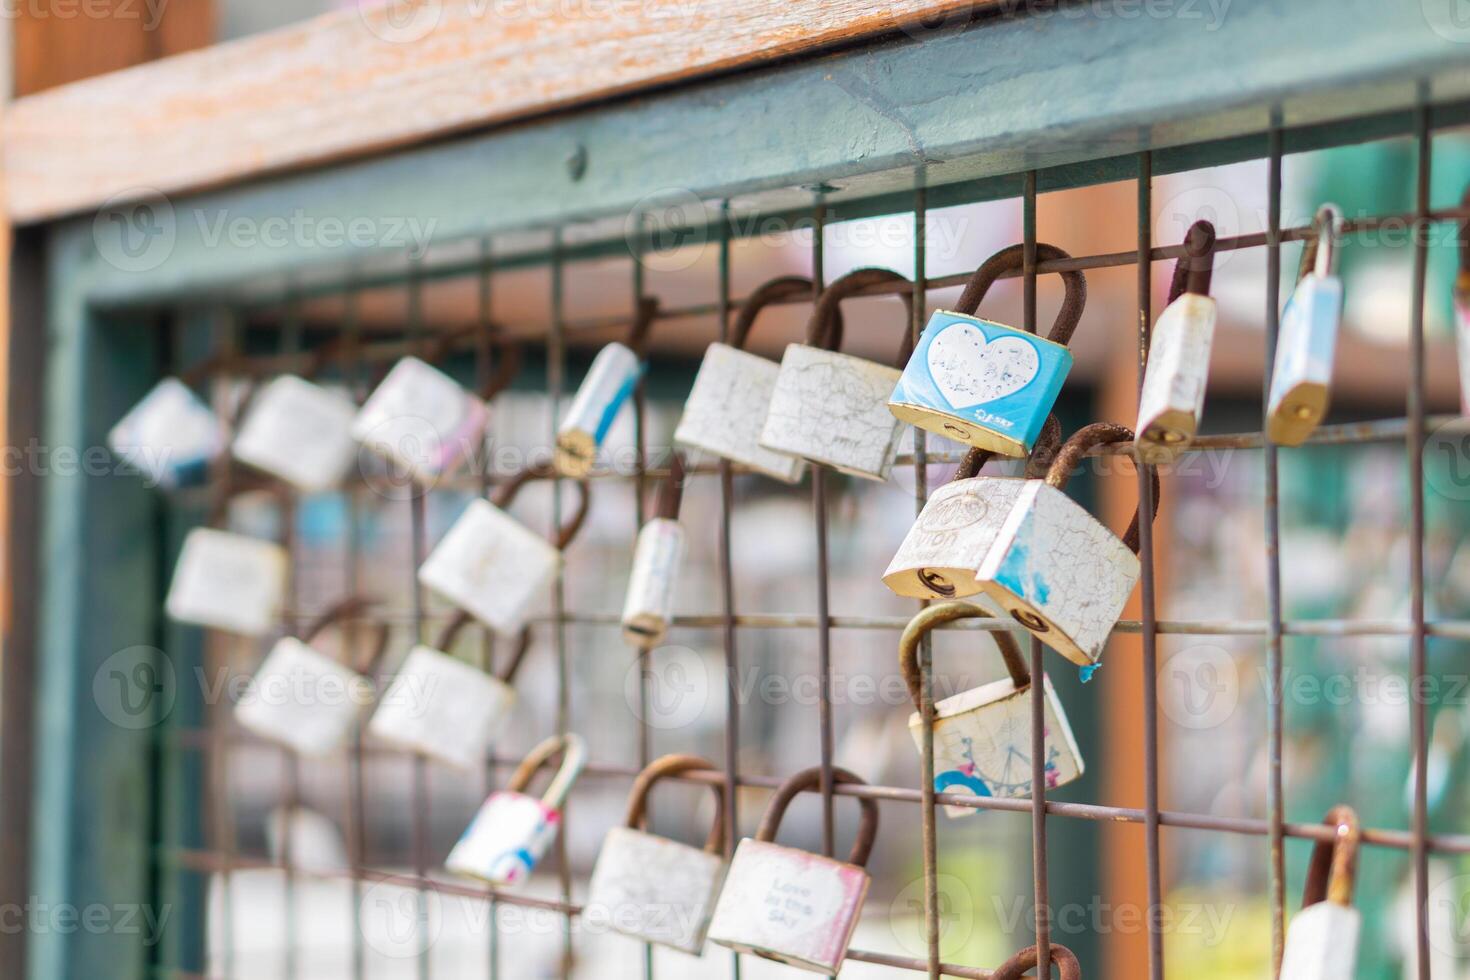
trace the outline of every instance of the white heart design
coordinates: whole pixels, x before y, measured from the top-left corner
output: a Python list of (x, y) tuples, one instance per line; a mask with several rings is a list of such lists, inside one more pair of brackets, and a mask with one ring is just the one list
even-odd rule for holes
[(991, 402), (1022, 389), (1036, 377), (1039, 369), (1039, 356), (1032, 344), (1016, 336), (1003, 336), (987, 342), (985, 334), (971, 323), (956, 322), (940, 331), (927, 348), (927, 364), (934, 383), (953, 408), (962, 409)]

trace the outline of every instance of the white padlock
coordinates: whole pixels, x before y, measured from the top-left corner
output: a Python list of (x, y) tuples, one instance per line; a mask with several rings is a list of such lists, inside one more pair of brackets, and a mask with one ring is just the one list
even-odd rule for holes
[(528, 480), (549, 475), (540, 470), (525, 470), (503, 488), (494, 503), (478, 498), (471, 502), (420, 567), (417, 578), (424, 586), (504, 636), (513, 637), (521, 632), (537, 599), (546, 594), (562, 563), (562, 551), (581, 527), (588, 509), (588, 486), (583, 480), (575, 483), (580, 497), (577, 511), (552, 544), (504, 511)]
[(655, 517), (644, 524), (637, 539), (630, 578), (621, 620), (624, 640), (635, 647), (650, 648), (659, 644), (666, 636), (672, 617), (674, 594), (686, 549), (686, 533), (678, 520), (685, 476), (683, 461), (678, 453), (672, 453), (669, 476), (661, 486)]
[(306, 493), (327, 491), (336, 486), (351, 466), (358, 448), (351, 429), (358, 409), (346, 395), (289, 375), (273, 379), (255, 394), (231, 450), (236, 459), (273, 476)]
[(495, 677), (450, 655), (456, 637), (473, 618), (463, 612), (453, 619), (433, 647), (416, 644), (398, 670), (373, 715), (368, 729), (374, 736), (463, 770), (482, 769), (495, 743), (504, 733), (518, 700), (513, 682), (530, 646), (531, 630), (524, 628), (507, 663)]
[(1167, 308), (1161, 314), (1152, 331), (1140, 403), (1135, 442), (1140, 456), (1150, 464), (1168, 463), (1193, 442), (1203, 410), (1218, 306), (1209, 293), (1216, 230), (1210, 222), (1201, 220), (1191, 226), (1185, 240), (1185, 253), (1177, 260)]
[(416, 483), (427, 487), (454, 470), (478, 451), (488, 419), (488, 409), (482, 400), (464, 389), (450, 377), (417, 357), (405, 357), (395, 364), (356, 415), (351, 431), (354, 438), (375, 454), (383, 458)]
[[(1010, 677), (936, 702), (933, 731), (935, 792), (989, 798), (1032, 798), (1032, 678), (1015, 638), (1004, 629), (991, 632)], [(990, 618), (990, 611), (969, 603), (953, 601), (927, 607), (914, 617), (900, 639), (900, 665), (917, 710), (909, 719), (910, 731), (921, 754), (924, 744), (921, 679), (917, 657), (921, 639), (939, 624), (967, 618)], [(1067, 717), (1048, 678), (1043, 676), (1047, 790), (1057, 788), (1080, 778), (1086, 769)], [(981, 811), (974, 807), (946, 806), (950, 818), (968, 817)]]
[[(1461, 397), (1462, 415), (1470, 416), (1470, 219), (1460, 227), (1459, 254), (1459, 268), (1453, 290), (1453, 299)], [(1468, 190), (1461, 207), (1470, 207), (1470, 192)]]
[(196, 528), (187, 534), (177, 562), (164, 607), (172, 620), (255, 637), (272, 631), (282, 610), (290, 571), (290, 559), (285, 549), (274, 543), (239, 534), (207, 528)]
[(1299, 280), (1282, 313), (1271, 382), (1267, 422), (1267, 437), (1276, 444), (1292, 446), (1301, 445), (1323, 420), (1330, 401), (1331, 384), (1343, 304), (1342, 280), (1336, 275), (1337, 249), (1345, 224), (1341, 210), (1329, 203), (1318, 210), (1314, 223), (1316, 233), (1304, 249)]
[(636, 390), (644, 371), (643, 354), (647, 336), (657, 315), (658, 301), (644, 297), (639, 303), (627, 343), (610, 343), (603, 348), (594, 359), (557, 431), (555, 461), (557, 470), (563, 475), (578, 478), (586, 477), (596, 465), (598, 451), (618, 414)]
[[(865, 868), (878, 830), (878, 810), (875, 800), (861, 797), (862, 816), (858, 837), (846, 862), (773, 843), (782, 817), (795, 795), (821, 785), (821, 769), (811, 768), (792, 776), (777, 789), (754, 839), (742, 839), (730, 864), (709, 931), (709, 941), (731, 949), (820, 974), (835, 975), (845, 959), (871, 880)], [(833, 770), (834, 783), (862, 785), (864, 781), (844, 769)]]
[[(561, 810), (586, 761), (585, 741), (575, 733), (550, 737), (535, 748), (514, 773), (505, 790), (492, 793), (446, 859), (446, 869), (452, 873), (501, 886), (513, 886), (524, 882), (552, 844), (561, 826)], [(560, 754), (564, 756), (559, 769), (542, 798), (528, 795), (525, 791), (538, 771)]]
[[(888, 402), (902, 374), (902, 370), (839, 352), (844, 330), (838, 309), (842, 299), (873, 285), (908, 282), (899, 274), (883, 269), (859, 269), (832, 283), (823, 293), (810, 319), (806, 344), (790, 344), (785, 351), (759, 442), (765, 449), (817, 463), (857, 477), (885, 481), (894, 461), (904, 424), (889, 411)], [(911, 315), (903, 320), (903, 342), (896, 364), (906, 365), (913, 348)], [(913, 299), (906, 291), (900, 294), (907, 312)]]
[(226, 444), (226, 433), (220, 419), (181, 379), (169, 377), (162, 380), (110, 430), (107, 440), (110, 449), (129, 466), (155, 485), (169, 489), (203, 482), (209, 463), (217, 457)]
[(652, 834), (645, 829), (648, 797), (658, 779), (695, 771), (714, 771), (718, 768), (708, 760), (686, 755), (669, 755), (652, 762), (635, 780), (624, 826), (612, 828), (605, 837), (592, 875), (583, 920), (600, 919), (620, 934), (694, 955), (700, 955), (724, 874), (725, 813), (723, 787), (715, 786), (717, 805), (714, 825), (703, 849)]
[(1325, 822), (1336, 831), (1332, 842), (1318, 841), (1314, 848), (1304, 896), (1304, 908), (1291, 919), (1287, 932), (1280, 976), (1281, 980), (1354, 980), (1361, 929), (1361, 913), (1352, 906), (1353, 893), (1361, 831), (1356, 813), (1348, 806), (1337, 806), (1330, 811)]
[(262, 737), (285, 745), (303, 755), (322, 756), (345, 747), (374, 701), (375, 685), (372, 676), (387, 647), (391, 631), (386, 623), (376, 624), (376, 642), (367, 656), (347, 665), (322, 653), (311, 645), (328, 627), (360, 615), (373, 603), (354, 597), (335, 606), (310, 626), (299, 638), (287, 636), (278, 640), (235, 706), (235, 717), (242, 727)]
[(814, 289), (812, 282), (804, 277), (790, 276), (771, 280), (750, 294), (739, 310), (728, 344), (716, 342), (708, 346), (673, 438), (678, 444), (716, 455), (788, 484), (799, 483), (806, 471), (805, 460), (764, 448), (759, 442), (780, 369), (779, 365), (743, 349), (758, 314), (771, 304), (812, 296)]

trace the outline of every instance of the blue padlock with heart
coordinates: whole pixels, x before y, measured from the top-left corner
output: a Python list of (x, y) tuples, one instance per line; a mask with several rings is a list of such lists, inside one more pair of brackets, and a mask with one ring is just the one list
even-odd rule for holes
[[(975, 447), (1014, 458), (1029, 455), (1072, 367), (1073, 357), (1067, 345), (1081, 317), (1086, 301), (1086, 280), (1080, 270), (1062, 272), (1067, 292), (1056, 322), (1046, 338), (974, 315), (993, 282), (1023, 269), (1023, 247), (1019, 244), (998, 252), (975, 271), (954, 311), (936, 310), (921, 336), (888, 403), (891, 412), (900, 420)], [(1048, 244), (1036, 245), (1037, 262), (1070, 258), (1065, 251)]]

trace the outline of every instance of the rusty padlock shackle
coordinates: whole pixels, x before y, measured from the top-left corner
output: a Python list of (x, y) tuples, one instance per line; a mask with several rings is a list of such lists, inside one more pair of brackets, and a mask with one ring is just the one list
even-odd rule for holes
[[(1006, 274), (1024, 271), (1024, 245), (1018, 244), (1000, 250), (985, 261), (970, 278), (955, 308), (955, 312), (973, 317), (994, 282)], [(1064, 301), (1051, 330), (1046, 339), (1064, 346), (1068, 344), (1081, 319), (1087, 299), (1087, 287), (1085, 275), (1079, 270), (1070, 270), (1061, 273), (1066, 289)], [(1035, 246), (1037, 263), (1070, 259), (1069, 253), (1051, 244), (1038, 242)]]
[(655, 515), (660, 518), (671, 520), (677, 520), (679, 516), (686, 479), (686, 471), (682, 455), (677, 451), (670, 453), (669, 474), (661, 481), (656, 501)]
[(625, 345), (641, 359), (645, 356), (647, 342), (654, 322), (658, 315), (660, 302), (656, 297), (643, 296), (639, 298), (635, 309), (633, 321), (630, 326)]
[(1325, 902), (1342, 906), (1350, 906), (1353, 900), (1358, 854), (1361, 841), (1361, 827), (1356, 812), (1349, 806), (1339, 805), (1329, 811), (1323, 823), (1336, 829), (1333, 841), (1317, 841), (1312, 852), (1303, 897), (1303, 907)]
[(797, 276), (784, 276), (767, 281), (751, 293), (738, 309), (735, 322), (729, 334), (727, 345), (739, 349), (744, 349), (754, 324), (759, 315), (767, 306), (810, 298), (814, 291), (814, 285), (809, 278)]
[[(1050, 414), (1045, 422), (1031, 453), (1026, 459), (1025, 479), (1038, 479), (1043, 477), (1052, 459), (1061, 446), (1061, 423), (1055, 414)], [(995, 457), (995, 452), (975, 447), (968, 451), (949, 482), (954, 482), (977, 477), (983, 467)]]
[(1172, 303), (1186, 293), (1204, 296), (1209, 296), (1213, 270), (1216, 236), (1216, 230), (1210, 221), (1201, 219), (1194, 222), (1187, 231), (1183, 244), (1185, 251), (1176, 261), (1167, 302)]
[[(1093, 423), (1080, 429), (1064, 443), (1047, 472), (1044, 482), (1056, 489), (1062, 490), (1087, 452), (1094, 446), (1122, 442), (1131, 442), (1135, 437), (1132, 429), (1113, 423)], [(1124, 544), (1137, 555), (1139, 550), (1140, 526), (1139, 514), (1136, 510), (1131, 524), (1122, 538)], [(1161, 486), (1156, 467), (1151, 469), (1154, 504), (1153, 517), (1157, 521), (1161, 492)]]
[[(909, 280), (894, 271), (880, 268), (864, 268), (852, 271), (829, 284), (822, 292), (809, 319), (806, 342), (808, 346), (835, 352), (841, 349), (845, 325), (840, 312), (840, 301), (872, 286), (889, 283), (910, 284)], [(912, 326), (913, 306), (913, 294), (907, 290), (896, 294), (903, 302), (907, 315), (904, 322), (903, 340), (895, 363), (900, 369), (904, 367), (912, 354), (914, 343)]]
[[(497, 338), (491, 342), (490, 349), (500, 353), (494, 372), (483, 388), (475, 393), (480, 400), (488, 402), (510, 387), (518, 374), (524, 359), (524, 349), (520, 343)], [(425, 360), (429, 363), (437, 365), (447, 359), (462, 339), (486, 329), (497, 329), (492, 325), (477, 324), (446, 333)]]
[[(653, 761), (636, 777), (630, 795), (624, 826), (630, 829), (645, 830), (649, 796), (658, 780), (694, 771), (719, 771), (715, 764), (704, 758), (692, 755), (670, 754)], [(724, 853), (725, 832), (724, 785), (713, 783), (712, 788), (717, 798), (716, 817), (704, 848), (706, 852), (717, 855)]]
[[(579, 495), (577, 508), (568, 522), (563, 525), (552, 543), (557, 550), (564, 550), (573, 541), (584, 525), (590, 507), (590, 486), (588, 480), (573, 480)], [(491, 502), (502, 510), (509, 508), (523, 487), (533, 479), (551, 479), (554, 475), (553, 470), (545, 465), (523, 469), (510, 481), (502, 486)]]
[[(812, 767), (792, 775), (777, 788), (764, 814), (755, 839), (762, 842), (774, 842), (780, 823), (793, 799), (800, 793), (821, 786), (822, 768)], [(860, 868), (866, 865), (877, 836), (879, 815), (876, 801), (865, 797), (860, 799), (862, 815), (857, 836), (847, 862)], [(833, 784), (867, 785), (864, 780), (847, 770), (835, 767), (832, 771)]]
[(517, 768), (506, 785), (507, 792), (524, 794), (537, 773), (560, 754), (565, 753), (557, 773), (541, 798), (544, 804), (554, 809), (560, 809), (570, 791), (572, 785), (585, 767), (587, 754), (585, 741), (578, 734), (569, 733), (550, 737), (534, 747)]
[(963, 601), (949, 601), (925, 607), (907, 625), (901, 637), (899, 652), (900, 667), (916, 709), (922, 711), (922, 681), (919, 671), (917, 656), (921, 639), (939, 625), (969, 618), (983, 618), (995, 620), (997, 628), (991, 631), (1010, 676), (1018, 690), (1028, 687), (1033, 680), (1014, 635), (988, 610), (975, 604)]
[[(991, 975), (991, 980), (1021, 980), (1029, 970), (1035, 969), (1039, 962), (1040, 955), (1038, 947), (1034, 945), (1018, 953), (995, 970)], [(1049, 946), (1051, 963), (1059, 969), (1061, 980), (1081, 980), (1082, 974), (1080, 963), (1075, 954), (1067, 947), (1052, 942)]]
[[(1331, 276), (1336, 270), (1340, 240), (1345, 234), (1346, 220), (1342, 210), (1334, 203), (1325, 203), (1317, 210), (1313, 220), (1313, 235), (1306, 241), (1299, 270), (1298, 281), (1312, 271), (1319, 277)], [(1465, 262), (1462, 237), (1461, 267)]]
[[(511, 685), (532, 643), (532, 630), (529, 626), (522, 629), (516, 640), (516, 645), (509, 662), (501, 672), (495, 675), (502, 683)], [(450, 622), (441, 633), (435, 644), (435, 649), (448, 654), (454, 642), (465, 627), (475, 620), (469, 613), (461, 611)]]
[[(355, 595), (344, 599), (331, 606), (308, 624), (299, 637), (299, 641), (309, 646), (327, 629), (344, 621), (361, 615), (380, 602), (377, 598)], [(362, 675), (373, 674), (386, 652), (391, 635), (391, 625), (385, 621), (378, 621), (376, 641), (369, 656), (355, 659), (348, 657), (348, 665)]]

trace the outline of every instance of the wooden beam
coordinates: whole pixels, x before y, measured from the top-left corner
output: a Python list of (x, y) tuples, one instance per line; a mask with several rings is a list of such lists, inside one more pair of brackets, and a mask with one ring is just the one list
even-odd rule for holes
[(114, 72), (171, 55), (204, 47), (213, 42), (215, 25), (213, 0), (52, 0), (46, 3), (18, 3), (14, 9), (14, 95), (25, 96), (110, 72)]

